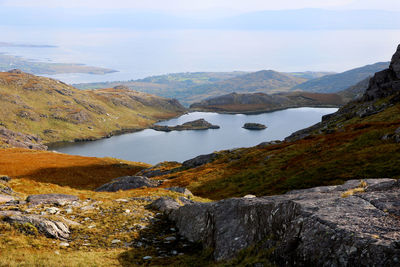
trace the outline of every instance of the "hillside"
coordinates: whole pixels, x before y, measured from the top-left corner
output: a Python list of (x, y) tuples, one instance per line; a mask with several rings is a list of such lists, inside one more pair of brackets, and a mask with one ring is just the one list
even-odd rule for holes
[(242, 75), (229, 79), (211, 84), (208, 84), (192, 87), (190, 91), (182, 94), (191, 102), (213, 96), (217, 96), (226, 93), (236, 92), (241, 93), (260, 92), (269, 93), (273, 92), (286, 91), (293, 87), (306, 81), (306, 78), (297, 77), (287, 74), (281, 73), (271, 70), (264, 70)]
[(363, 80), (377, 72), (382, 70), (388, 67), (389, 62), (381, 62), (369, 65), (368, 65), (350, 70), (341, 73), (330, 75), (324, 76), (320, 78), (314, 79), (293, 87), (292, 90), (299, 90), (315, 92), (322, 93), (334, 93), (339, 91), (344, 90), (353, 85)]
[(272, 111), (281, 109), (297, 107), (337, 107), (345, 104), (345, 101), (337, 94), (324, 94), (305, 92), (294, 92), (292, 93), (286, 93), (272, 94), (270, 95), (262, 93), (239, 94), (235, 93), (209, 98), (197, 103), (192, 104), (190, 107), (191, 110), (196, 111), (221, 112), (224, 113), (252, 113)]
[[(13, 71), (0, 73), (0, 126), (5, 127), (9, 133), (5, 130), (0, 133), (0, 146), (8, 146), (22, 139), (30, 139), (34, 143), (40, 143), (40, 139), (45, 143), (86, 139), (97, 139), (117, 133), (136, 130), (146, 128), (161, 119), (171, 118), (181, 114), (186, 111), (177, 101), (134, 91), (124, 87), (119, 87), (107, 89), (82, 91), (52, 79), (32, 75), (15, 70)], [(16, 132), (32, 136), (17, 136)], [(20, 142), (21, 146), (26, 147), (24, 144)]]
[(122, 85), (130, 88), (130, 89), (169, 98), (176, 98), (183, 104), (189, 104), (183, 95), (188, 94), (190, 95), (191, 88), (195, 86), (217, 82), (232, 78), (247, 73), (245, 72), (235, 71), (233, 72), (199, 72), (177, 73), (168, 74), (164, 75), (152, 76), (142, 79), (126, 81), (104, 82), (97, 83), (75, 84), (75, 86), (80, 89), (90, 89), (109, 88)]
[(186, 186), (195, 194), (215, 199), (254, 194), (258, 196), (284, 193), (290, 190), (315, 186), (337, 184), (350, 179), (382, 177), (391, 177), (398, 178), (400, 171), (400, 152), (398, 144), (400, 140), (400, 89), (398, 85), (400, 77), (400, 45), (393, 58), (389, 69), (377, 73), (371, 81), (368, 88), (362, 98), (346, 105), (334, 114), (325, 116), (321, 123), (309, 128), (295, 133), (283, 142), (276, 142), (264, 143), (252, 148), (244, 148), (218, 152), (206, 163), (194, 169), (177, 169), (157, 179), (169, 179), (165, 186)]
[(265, 70), (251, 73), (237, 71), (233, 72), (205, 72), (183, 73), (169, 74), (149, 77), (137, 80), (100, 83), (76, 84), (76, 88), (85, 89), (107, 88), (121, 85), (126, 86), (134, 90), (153, 94), (165, 97), (178, 99), (183, 104), (188, 106), (205, 98), (235, 92), (256, 92), (285, 91), (298, 84), (313, 78), (320, 77), (329, 74), (328, 72), (309, 72), (281, 73), (269, 70)]

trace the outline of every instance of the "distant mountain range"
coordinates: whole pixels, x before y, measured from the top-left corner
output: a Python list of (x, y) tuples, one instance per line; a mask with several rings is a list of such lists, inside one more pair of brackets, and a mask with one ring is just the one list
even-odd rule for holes
[[(380, 71), (388, 67), (389, 62), (381, 62), (346, 71), (342, 73), (322, 72), (294, 72), (286, 73), (269, 70), (263, 70), (255, 72), (209, 72), (179, 73), (154, 76), (138, 80), (96, 83), (78, 84), (73, 85), (78, 88), (83, 89), (108, 88), (120, 85), (126, 86), (132, 89), (169, 98), (174, 98), (180, 101), (183, 105), (188, 106), (194, 103), (200, 102), (205, 99), (233, 93), (263, 93), (267, 94), (296, 91), (304, 91), (318, 93), (335, 93), (346, 89), (371, 76), (376, 72)], [(345, 95), (341, 95), (346, 98), (351, 99), (356, 95), (351, 95), (351, 90)]]
[(308, 81), (293, 87), (292, 90), (301, 90), (314, 92), (325, 93), (329, 93), (338, 92), (347, 88), (371, 76), (375, 73), (387, 68), (391, 62), (380, 62), (374, 64), (368, 65), (358, 68), (357, 68), (337, 74), (329, 75), (314, 79)]

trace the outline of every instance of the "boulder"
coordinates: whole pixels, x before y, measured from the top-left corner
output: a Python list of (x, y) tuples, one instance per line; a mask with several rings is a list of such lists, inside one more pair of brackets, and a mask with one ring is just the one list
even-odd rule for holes
[(167, 190), (180, 193), (185, 195), (189, 196), (193, 195), (191, 191), (186, 188), (180, 187), (172, 187), (168, 188), (164, 188)]
[(35, 205), (44, 204), (48, 204), (62, 206), (79, 200), (80, 199), (76, 196), (63, 194), (41, 194), (37, 195), (31, 195), (27, 197), (26, 201), (30, 204)]
[[(192, 203), (181, 206), (177, 203), (170, 202), (162, 207), (171, 220), (175, 222), (180, 234), (192, 242), (201, 242), (205, 247), (213, 248), (215, 260), (227, 260), (236, 256), (239, 251), (251, 247), (265, 250), (270, 252), (270, 260), (280, 266), (400, 266), (400, 222), (398, 218), (400, 203), (400, 186), (396, 180), (382, 179), (367, 179), (364, 184), (357, 180), (352, 180), (341, 186), (328, 186), (310, 189), (294, 191), (284, 195), (250, 198), (233, 198), (210, 203)], [(359, 188), (358, 193), (349, 194), (346, 198), (344, 192), (351, 192), (354, 186)]]
[(189, 160), (187, 160), (182, 163), (182, 167), (185, 168), (194, 168), (208, 163), (212, 162), (217, 158), (217, 154), (215, 153), (210, 153), (212, 154), (201, 155)]
[[(15, 212), (11, 213), (0, 213), (0, 215), (4, 216), (3, 220), (11, 224), (15, 224), (24, 226), (25, 225), (29, 225), (35, 227), (38, 232), (45, 235), (47, 237), (54, 238), (62, 240), (68, 239), (70, 233), (69, 228), (66, 223), (59, 220), (54, 220), (38, 215), (33, 215), (23, 214), (19, 212)], [(35, 231), (34, 227), (31, 231)]]
[(11, 179), (9, 176), (5, 175), (0, 175), (0, 181), (7, 182), (9, 182)]
[(0, 194), (0, 203), (2, 203), (14, 200), (14, 197), (9, 195)]
[(113, 179), (110, 183), (105, 184), (96, 189), (95, 191), (100, 192), (116, 192), (120, 190), (127, 190), (145, 187), (156, 187), (161, 184), (160, 183), (160, 182), (148, 179), (147, 177), (141, 176), (123, 176), (125, 177), (121, 177)]

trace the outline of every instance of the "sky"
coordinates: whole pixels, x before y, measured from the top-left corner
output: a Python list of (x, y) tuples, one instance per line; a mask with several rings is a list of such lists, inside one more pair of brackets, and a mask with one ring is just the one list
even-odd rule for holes
[(93, 10), (104, 9), (124, 9), (128, 8), (139, 9), (149, 9), (167, 12), (179, 12), (210, 10), (229, 10), (239, 12), (248, 12), (264, 10), (290, 9), (313, 8), (342, 9), (375, 9), (392, 11), (395, 10), (400, 10), (400, 1), (396, 0), (279, 0), (281, 1), (272, 0), (200, 0), (130, 0), (73, 0), (0, 0), (0, 6), (19, 7), (71, 8), (89, 8)]
[(35, 49), (31, 51), (21, 48), (1, 48), (0, 52), (41, 60), (45, 59), (55, 62), (71, 62), (112, 68), (121, 71), (114, 77), (104, 77), (109, 80), (137, 78), (164, 73), (194, 71), (225, 71), (236, 70), (255, 71), (263, 69), (272, 69), (280, 71), (342, 71), (381, 61), (388, 61), (400, 40), (400, 0), (0, 0), (0, 41), (21, 44), (44, 44), (57, 46), (57, 49)]

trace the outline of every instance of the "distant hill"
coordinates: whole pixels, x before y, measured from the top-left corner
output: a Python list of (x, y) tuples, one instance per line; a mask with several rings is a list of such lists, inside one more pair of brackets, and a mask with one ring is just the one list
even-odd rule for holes
[(181, 103), (188, 106), (205, 98), (235, 92), (272, 92), (287, 91), (294, 86), (308, 80), (306, 77), (320, 76), (325, 74), (322, 72), (312, 72), (282, 73), (270, 70), (264, 70), (252, 73), (235, 71), (236, 72), (203, 72), (170, 74), (155, 76), (137, 80), (115, 82), (99, 83), (75, 84), (76, 88), (84, 89), (105, 88), (123, 85), (138, 91), (154, 94), (165, 97), (178, 99)]
[(278, 72), (271, 70), (263, 70), (261, 71), (245, 74), (229, 79), (211, 84), (207, 84), (194, 87), (191, 88), (190, 93), (193, 97), (188, 97), (189, 100), (193, 101), (212, 96), (217, 96), (226, 93), (236, 92), (239, 93), (253, 93), (258, 92), (269, 93), (273, 92), (286, 91), (293, 87), (306, 81), (308, 79), (293, 76), (288, 74)]
[(304, 78), (309, 80), (319, 78), (328, 75), (336, 74), (336, 72), (320, 72), (307, 71), (303, 72), (291, 72), (285, 73), (296, 77)]
[[(28, 134), (33, 134), (46, 143), (62, 141), (73, 141), (77, 139), (96, 139), (120, 132), (146, 128), (161, 119), (172, 118), (185, 112), (184, 107), (180, 105), (178, 101), (134, 91), (124, 87), (119, 87), (106, 89), (82, 91), (53, 79), (32, 75), (16, 70), (9, 72), (0, 72), (0, 126), (5, 128), (3, 135), (12, 139), (17, 133)], [(0, 131), (0, 147), (7, 146), (7, 140), (2, 140)]]
[(169, 74), (147, 77), (143, 79), (124, 81), (106, 82), (92, 83), (74, 84), (74, 86), (80, 89), (92, 89), (109, 88), (121, 85), (129, 87), (130, 89), (169, 98), (176, 98), (183, 104), (189, 105), (189, 103), (186, 99), (185, 95), (190, 95), (191, 88), (195, 86), (206, 84), (210, 84), (232, 78), (246, 73), (247, 72), (236, 71), (232, 72), (197, 72), (177, 73)]
[(334, 93), (339, 91), (344, 90), (353, 85), (371, 76), (375, 73), (387, 68), (389, 66), (389, 62), (380, 62), (371, 65), (367, 65), (362, 67), (353, 69), (342, 73), (324, 76), (320, 78), (310, 80), (301, 84), (294, 86), (291, 90), (298, 90), (314, 92), (325, 93)]
[(255, 93), (241, 94), (233, 93), (207, 99), (191, 105), (190, 109), (194, 111), (208, 111), (226, 113), (253, 113), (264, 112), (288, 108), (309, 106), (307, 107), (338, 107), (344, 105), (345, 103), (341, 96), (337, 94), (325, 94), (305, 92), (290, 92), (286, 93), (272, 94), (272, 95), (261, 93)]

